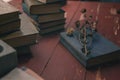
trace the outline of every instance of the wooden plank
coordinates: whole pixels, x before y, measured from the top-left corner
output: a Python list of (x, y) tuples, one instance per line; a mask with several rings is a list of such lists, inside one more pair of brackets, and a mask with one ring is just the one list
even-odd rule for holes
[(67, 28), (71, 22), (73, 17), (74, 17), (79, 6), (79, 2), (77, 1), (68, 1), (67, 4), (62, 8), (66, 11), (65, 15), (66, 17), (66, 21), (65, 28)]
[(85, 72), (86, 71), (84, 67), (80, 64), (79, 63), (69, 52), (65, 47), (64, 49), (64, 47), (60, 42), (55, 49), (55, 50), (52, 57), (51, 58), (45, 69), (45, 70), (41, 76), (46, 80), (84, 80)]
[(119, 73), (120, 75), (120, 64), (117, 64), (113, 66), (107, 66), (109, 65), (102, 67), (101, 67), (97, 69), (93, 70), (89, 70), (87, 71), (86, 80), (119, 80), (120, 78)]
[(21, 58), (24, 59), (19, 62), (20, 66), (24, 65), (25, 66), (26, 66), (34, 71), (40, 75), (44, 69), (44, 68), (46, 65), (53, 52), (53, 51), (57, 44), (59, 39), (58, 35), (48, 35), (50, 36), (41, 37), (43, 38), (39, 40), (39, 43), (33, 46), (31, 46), (31, 50), (33, 55), (33, 57), (29, 59), (30, 58), (25, 57)]
[[(85, 8), (87, 9), (87, 16), (94, 15), (93, 13), (97, 14), (96, 13), (96, 10), (93, 8), (96, 6), (91, 6), (89, 3), (91, 2), (79, 2), (79, 6), (75, 15), (72, 19), (71, 24), (70, 22), (69, 27), (74, 27), (75, 29), (75, 23), (78, 19), (79, 20), (81, 13), (80, 11)], [(96, 2), (93, 2), (93, 4), (98, 5)], [(96, 16), (96, 15), (95, 14), (95, 16)]]
[[(104, 36), (111, 40), (115, 43), (117, 43), (118, 46), (119, 44), (118, 40), (119, 38), (118, 36), (119, 34), (116, 36), (113, 34), (113, 31), (114, 21), (113, 21), (115, 17), (120, 17), (117, 15), (118, 16), (114, 16), (110, 14), (110, 10), (113, 6), (116, 8), (118, 7), (117, 5), (116, 5), (112, 3), (97, 3), (97, 5), (93, 3), (88, 2), (86, 3), (82, 6), (86, 6), (88, 9), (92, 9), (88, 11), (92, 11), (96, 10), (97, 11), (98, 6), (100, 6), (99, 13), (95, 12), (97, 13), (93, 12), (93, 14), (97, 16), (98, 14), (98, 32), (99, 32)], [(120, 72), (120, 64), (117, 64), (113, 65), (109, 65), (97, 68), (98, 69), (91, 70), (87, 70), (86, 75), (86, 79), (84, 80), (119, 80), (120, 78), (119, 76)], [(85, 5), (92, 5), (91, 6), (91, 7), (89, 6), (89, 7)], [(117, 7), (115, 7), (116, 6), (117, 6)]]
[(120, 38), (119, 35), (120, 37), (120, 28), (119, 23), (120, 25), (120, 21), (119, 18), (120, 20), (120, 15), (118, 14), (115, 15), (111, 13), (111, 9), (117, 9), (117, 11), (120, 7), (119, 3), (101, 3), (101, 5), (99, 17), (100, 21), (99, 19), (99, 25), (98, 29), (100, 33), (113, 42), (120, 46), (120, 40), (119, 42)]

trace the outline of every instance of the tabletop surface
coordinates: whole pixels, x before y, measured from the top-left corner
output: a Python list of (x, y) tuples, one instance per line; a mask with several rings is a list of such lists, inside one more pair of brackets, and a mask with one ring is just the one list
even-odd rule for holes
[[(46, 80), (119, 80), (120, 78), (119, 73), (120, 75), (120, 63), (112, 64), (106, 64), (105, 66), (99, 67), (95, 69), (90, 70), (86, 70), (70, 53), (63, 45), (59, 42), (60, 38), (59, 34), (51, 34), (53, 35), (48, 35), (43, 37), (40, 39), (38, 44), (31, 46), (31, 50), (33, 55), (33, 57), (29, 59), (29, 58), (25, 56), (21, 57), (21, 61), (20, 59), (19, 64), (21, 66), (26, 66), (34, 71), (39, 75), (41, 76)], [(119, 22), (120, 15), (118, 14), (115, 15), (111, 13), (111, 11), (113, 8), (118, 9), (120, 9), (120, 5), (117, 3), (108, 3), (90, 2), (71, 1), (68, 1), (66, 5), (62, 8), (66, 11), (66, 16), (67, 20), (66, 21), (65, 28), (70, 27), (75, 27), (75, 21), (79, 19), (80, 13), (81, 15), (80, 11), (82, 8), (86, 8), (88, 11), (88, 15), (92, 15), (96, 18), (97, 16), (98, 20), (98, 32), (104, 36), (108, 39), (115, 43), (116, 45), (120, 46), (120, 31), (119, 26), (120, 20)], [(22, 11), (22, 9), (20, 6), (22, 1), (20, 0), (14, 0), (11, 2), (10, 3), (17, 7)], [(15, 3), (17, 4), (12, 4)]]

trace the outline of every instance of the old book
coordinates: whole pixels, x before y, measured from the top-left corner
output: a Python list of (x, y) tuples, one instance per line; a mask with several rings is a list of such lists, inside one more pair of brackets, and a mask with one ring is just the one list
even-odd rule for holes
[(1, 37), (2, 41), (3, 40), (10, 45), (14, 47), (18, 47), (26, 45), (32, 44), (36, 42), (36, 39), (39, 34), (38, 30), (36, 28), (31, 22), (26, 14), (24, 14), (24, 13), (20, 15), (21, 23), (20, 31), (17, 31), (8, 35), (4, 36)]
[(64, 12), (61, 11), (61, 12), (51, 14), (43, 15), (39, 15), (38, 18), (38, 23), (44, 23), (48, 22), (53, 21), (64, 19)]
[(45, 34), (52, 33), (57, 31), (64, 30), (64, 24), (60, 24), (62, 25), (58, 25), (51, 28), (43, 29), (45, 30), (40, 30), (40, 34), (44, 35)]
[(60, 41), (70, 52), (81, 64), (87, 68), (91, 68), (102, 64), (106, 64), (106, 63), (114, 61), (119, 60), (120, 52), (120, 47), (115, 44), (104, 37), (98, 33), (95, 34), (93, 39), (92, 48), (89, 54), (87, 55), (86, 56), (84, 52), (83, 54), (82, 48), (84, 47), (80, 44), (79, 39), (78, 41), (75, 37), (71, 36), (72, 37), (68, 36), (67, 36), (66, 32), (62, 32), (60, 35)]
[(11, 22), (9, 22), (5, 24), (0, 25), (0, 35), (6, 34), (12, 32), (19, 30), (20, 30), (20, 19), (16, 20)]
[(64, 19), (64, 15), (65, 11), (61, 10), (57, 13), (48, 14), (44, 15), (34, 15), (30, 14), (26, 7), (26, 4), (23, 4), (23, 8), (24, 12), (32, 18), (38, 23), (44, 23), (48, 22), (53, 21)]
[[(15, 49), (14, 49), (9, 45), (4, 42), (5, 41), (0, 40), (0, 78), (10, 71), (16, 67), (17, 65), (17, 54)], [(1, 80), (2, 79), (0, 79), (0, 80)]]
[(43, 29), (52, 28), (52, 27), (60, 25), (65, 24), (65, 19), (61, 19), (61, 20), (52, 21), (44, 23), (39, 24), (39, 28), (42, 30)]
[(17, 9), (11, 5), (7, 3), (3, 2), (5, 1), (0, 0), (0, 25), (3, 24), (4, 24), (10, 21), (18, 20), (19, 16), (19, 12), (18, 9)]
[(48, 22), (44, 23), (40, 23), (40, 24), (36, 22), (36, 21), (31, 18), (30, 17), (30, 21), (36, 26), (40, 29), (43, 30), (44, 29), (51, 28), (55, 26), (65, 24), (65, 20), (67, 19), (64, 19), (53, 21)]
[(27, 8), (31, 15), (32, 14), (44, 14), (55, 13), (59, 12), (60, 7), (61, 9), (61, 4), (57, 3), (53, 3), (47, 4), (40, 2), (36, 0), (24, 0), (24, 1), (27, 6)]

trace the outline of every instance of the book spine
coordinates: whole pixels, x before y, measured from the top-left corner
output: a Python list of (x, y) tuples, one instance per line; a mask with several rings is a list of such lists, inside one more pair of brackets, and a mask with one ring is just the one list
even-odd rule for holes
[(38, 15), (34, 15), (30, 14), (30, 13), (26, 4), (24, 3), (22, 3), (23, 11), (29, 16), (37, 22), (38, 22)]

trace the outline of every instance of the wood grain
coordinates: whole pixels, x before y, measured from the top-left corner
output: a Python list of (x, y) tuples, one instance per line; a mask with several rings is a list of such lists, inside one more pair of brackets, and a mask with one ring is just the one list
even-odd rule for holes
[(85, 72), (85, 71), (84, 67), (80, 64), (79, 63), (69, 52), (65, 47), (64, 49), (64, 46), (59, 43), (55, 49), (53, 53), (53, 55), (50, 60), (45, 69), (42, 75), (41, 76), (46, 80), (84, 80)]

